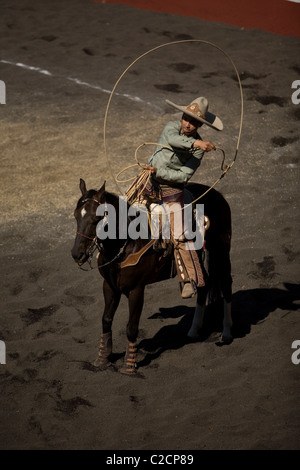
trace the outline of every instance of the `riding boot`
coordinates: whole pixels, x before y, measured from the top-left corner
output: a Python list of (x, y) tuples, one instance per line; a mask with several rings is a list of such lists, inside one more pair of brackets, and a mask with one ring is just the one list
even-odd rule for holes
[(111, 363), (108, 358), (112, 352), (112, 332), (107, 332), (109, 333), (102, 333), (100, 337), (100, 344), (98, 357), (95, 361), (94, 364), (95, 366), (100, 368), (101, 369), (105, 369), (111, 365)]
[(137, 365), (136, 364), (137, 348), (136, 343), (129, 342), (127, 346), (125, 355), (124, 359), (124, 363), (121, 369), (120, 370), (121, 373), (129, 375), (135, 374), (136, 372)]
[(184, 284), (181, 294), (182, 298), (189, 298), (194, 297), (197, 293), (197, 289), (195, 285), (195, 283), (191, 278), (190, 282)]
[(179, 280), (182, 298), (189, 298), (194, 297), (197, 293), (197, 287), (203, 286), (204, 282), (202, 270), (201, 266), (197, 257), (197, 253), (184, 249), (184, 243), (177, 241), (175, 248), (175, 257), (174, 255)]

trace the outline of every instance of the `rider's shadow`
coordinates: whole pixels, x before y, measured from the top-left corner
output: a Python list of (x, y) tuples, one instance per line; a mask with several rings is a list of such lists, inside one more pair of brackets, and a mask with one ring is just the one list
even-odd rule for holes
[[(142, 367), (150, 364), (152, 360), (158, 358), (164, 351), (180, 349), (185, 345), (192, 342), (214, 342), (219, 346), (224, 345), (220, 341), (222, 329), (223, 313), (222, 302), (218, 302), (207, 307), (203, 328), (201, 335), (197, 340), (192, 340), (186, 336), (192, 322), (194, 311), (194, 307), (189, 307), (182, 305), (169, 308), (163, 308), (158, 312), (153, 315), (148, 319), (180, 318), (180, 321), (176, 324), (164, 326), (151, 338), (142, 340), (138, 346), (139, 351), (144, 354), (144, 358), (138, 363), (138, 367)], [(248, 290), (242, 290), (233, 294), (232, 305), (232, 313), (233, 325), (232, 332), (233, 338), (240, 338), (245, 336), (251, 332), (251, 326), (259, 323), (263, 321), (274, 311), (278, 308), (288, 312), (299, 310), (300, 305), (295, 302), (300, 300), (300, 286), (297, 284), (291, 284), (285, 283), (285, 289), (271, 288), (260, 288)]]

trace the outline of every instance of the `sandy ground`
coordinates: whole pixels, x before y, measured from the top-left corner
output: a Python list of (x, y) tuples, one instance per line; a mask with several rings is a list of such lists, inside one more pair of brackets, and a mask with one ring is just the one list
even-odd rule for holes
[[(5, 0), (1, 2), (1, 78), (6, 84), (6, 104), (0, 106), (1, 120), (1, 306), (0, 339), (6, 343), (6, 364), (0, 364), (0, 449), (77, 449), (119, 450), (167, 449), (182, 450), (223, 449), (299, 449), (299, 384), (300, 366), (292, 363), (292, 341), (300, 339), (299, 300), (299, 128), (300, 106), (291, 103), (292, 82), (300, 78), (299, 39), (185, 17), (81, 0), (25, 1)], [(234, 340), (229, 346), (219, 347), (220, 324), (210, 317), (211, 327), (203, 341), (189, 342), (185, 336), (193, 316), (194, 300), (181, 300), (176, 279), (148, 286), (140, 326), (139, 378), (131, 378), (112, 371), (99, 372), (91, 365), (97, 354), (103, 306), (102, 281), (96, 270), (84, 271), (78, 269), (70, 255), (75, 233), (74, 209), (79, 195), (79, 177), (84, 178), (89, 188), (99, 188), (106, 178), (108, 191), (117, 191), (103, 149), (103, 123), (109, 92), (121, 74), (139, 55), (160, 44), (187, 39), (201, 39), (220, 45), (235, 61), (242, 79), (245, 103), (244, 125), (238, 158), (232, 169), (217, 187), (230, 203), (233, 219), (232, 253)], [(107, 155), (114, 173), (134, 161), (135, 148), (144, 141), (156, 142), (163, 125), (174, 116), (164, 99), (184, 104), (201, 95), (206, 96), (225, 124), (224, 132), (218, 134), (203, 128), (202, 136), (223, 147), (230, 163), (235, 149), (240, 117), (239, 89), (231, 65), (217, 49), (203, 44), (184, 44), (164, 47), (144, 57), (129, 70), (119, 84), (111, 102), (107, 123)], [(115, 319), (113, 333), (115, 366), (120, 368), (126, 344), (127, 303), (124, 298)], [(208, 155), (193, 180), (210, 185), (220, 174), (220, 154)], [(144, 160), (151, 149), (146, 148), (139, 157)]]

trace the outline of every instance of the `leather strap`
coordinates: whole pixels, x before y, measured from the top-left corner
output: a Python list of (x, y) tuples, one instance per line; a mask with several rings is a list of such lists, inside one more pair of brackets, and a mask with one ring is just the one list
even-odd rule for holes
[(155, 243), (156, 239), (153, 239), (149, 241), (142, 249), (135, 253), (129, 254), (127, 258), (123, 261), (120, 264), (121, 269), (125, 267), (133, 266), (137, 264), (144, 253)]

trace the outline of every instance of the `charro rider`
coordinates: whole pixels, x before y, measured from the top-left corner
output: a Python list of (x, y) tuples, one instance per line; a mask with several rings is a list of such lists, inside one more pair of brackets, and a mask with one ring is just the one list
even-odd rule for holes
[[(204, 97), (198, 97), (187, 106), (179, 106), (166, 99), (168, 104), (182, 112), (181, 120), (168, 122), (161, 135), (154, 153), (149, 159), (145, 169), (151, 170), (151, 181), (154, 188), (160, 191), (163, 203), (168, 204), (170, 208), (175, 202), (183, 207), (184, 203), (184, 189), (185, 185), (193, 175), (201, 163), (204, 153), (217, 149), (212, 142), (202, 139), (198, 133), (198, 129), (204, 124), (216, 130), (223, 130), (223, 125), (220, 119), (208, 111), (208, 100)], [(183, 286), (181, 294), (184, 299), (194, 296), (196, 292), (195, 288), (204, 285), (202, 272), (197, 254), (194, 250), (187, 249), (186, 240), (182, 236), (174, 241), (174, 214), (170, 211), (171, 234), (177, 250), (177, 257), (185, 267), (185, 271), (179, 270), (177, 260), (177, 267), (179, 279)]]

